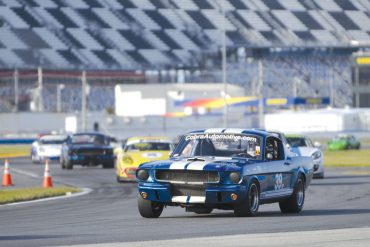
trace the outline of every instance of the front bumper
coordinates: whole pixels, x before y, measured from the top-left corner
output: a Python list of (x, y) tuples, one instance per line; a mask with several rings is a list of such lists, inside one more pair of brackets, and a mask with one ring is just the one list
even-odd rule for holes
[[(174, 195), (173, 192), (172, 185), (169, 183), (149, 183), (139, 182), (139, 193), (145, 192), (147, 195), (146, 199), (170, 205), (179, 205), (206, 204), (211, 204), (215, 205), (220, 204), (233, 204), (241, 201), (245, 199), (247, 194), (246, 186), (238, 184), (239, 185), (221, 185), (215, 184), (209, 185), (205, 185), (204, 194), (202, 195)], [(236, 200), (231, 199), (231, 194), (238, 195)]]
[(114, 162), (114, 156), (112, 155), (70, 155), (69, 157), (68, 155), (68, 160), (72, 162), (73, 163), (91, 163), (89, 162), (98, 163), (103, 163)]
[(318, 160), (314, 160), (314, 174), (320, 174), (324, 172), (323, 161), (322, 159)]

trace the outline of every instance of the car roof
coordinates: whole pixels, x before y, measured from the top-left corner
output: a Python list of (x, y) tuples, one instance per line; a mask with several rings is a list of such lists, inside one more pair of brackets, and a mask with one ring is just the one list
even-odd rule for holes
[(40, 136), (40, 140), (46, 140), (50, 141), (55, 140), (63, 140), (67, 138), (67, 136), (65, 135), (45, 135), (41, 137)]
[(211, 133), (215, 134), (219, 133), (228, 134), (247, 134), (256, 135), (264, 137), (270, 136), (272, 134), (264, 130), (256, 129), (252, 129), (232, 128), (211, 128), (209, 129), (205, 129), (192, 131), (187, 134), (206, 133)]
[(105, 134), (97, 132), (81, 132), (73, 134), (73, 136), (84, 135), (96, 135), (107, 136)]

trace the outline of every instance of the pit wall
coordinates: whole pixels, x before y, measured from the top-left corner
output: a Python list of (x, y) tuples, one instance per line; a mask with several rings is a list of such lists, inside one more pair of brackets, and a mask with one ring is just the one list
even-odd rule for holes
[(266, 129), (274, 129), (289, 133), (298, 133), (321, 132), (347, 132), (366, 131), (370, 131), (370, 108), (360, 108), (358, 109), (325, 109), (295, 112), (293, 111), (287, 111), (270, 114), (265, 114), (265, 125)]
[[(131, 136), (156, 135), (162, 135), (174, 137), (196, 129), (216, 128), (225, 127), (223, 116), (218, 115), (192, 116), (176, 118), (166, 118), (158, 116), (138, 117), (120, 117), (103, 113), (92, 113), (90, 112), (87, 117), (86, 131), (93, 131), (96, 122), (100, 131), (109, 134), (119, 139), (123, 139)], [(289, 133), (314, 133), (323, 132), (327, 133), (348, 132), (370, 132), (370, 109), (324, 109), (322, 110), (300, 111), (299, 112), (287, 111), (265, 115), (265, 128), (269, 130), (277, 130)], [(32, 138), (37, 136), (37, 134), (54, 132), (59, 133), (65, 133), (66, 123), (66, 119), (76, 117), (77, 126), (76, 131), (83, 131), (81, 118), (80, 114), (52, 113), (2, 113), (0, 116), (0, 138), (11, 138), (13, 137)], [(258, 114), (250, 115), (246, 115), (238, 113), (229, 114), (227, 127), (234, 128), (259, 128)]]

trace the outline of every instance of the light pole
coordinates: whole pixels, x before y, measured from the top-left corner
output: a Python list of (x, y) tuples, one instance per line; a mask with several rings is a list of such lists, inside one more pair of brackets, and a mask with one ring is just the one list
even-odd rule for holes
[(222, 78), (224, 94), (224, 117), (223, 121), (224, 123), (224, 127), (227, 128), (228, 126), (228, 113), (227, 94), (227, 63), (226, 58), (227, 60), (226, 45), (226, 25), (225, 21), (226, 17), (224, 2), (226, 0), (222, 0), (221, 4), (222, 18)]
[(58, 84), (57, 87), (57, 106), (56, 108), (58, 109), (56, 109), (59, 114), (62, 110), (61, 99), (61, 94), (62, 90), (66, 87), (65, 86), (64, 84)]
[(17, 69), (15, 69), (14, 72), (14, 112), (18, 112), (19, 108), (19, 74)]
[(43, 99), (42, 95), (43, 87), (43, 72), (41, 67), (38, 67), (38, 104), (37, 108), (38, 112), (42, 112), (44, 108), (43, 107)]
[(259, 95), (258, 108), (259, 124), (259, 128), (264, 128), (264, 104), (263, 85), (263, 66), (262, 59), (259, 59), (258, 62), (258, 93)]
[(84, 71), (83, 70), (81, 79), (82, 81), (82, 100), (81, 104), (82, 122), (82, 130), (85, 131), (86, 131), (87, 121), (87, 103), (86, 105), (87, 97), (87, 86), (86, 71)]

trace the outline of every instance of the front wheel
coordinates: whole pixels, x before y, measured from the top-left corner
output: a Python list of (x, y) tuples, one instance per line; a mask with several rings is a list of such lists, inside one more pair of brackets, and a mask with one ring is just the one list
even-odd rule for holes
[(142, 198), (141, 195), (138, 195), (137, 202), (138, 200), (138, 209), (141, 216), (145, 218), (157, 218), (161, 215), (164, 206), (161, 204), (148, 200)]
[(282, 213), (299, 213), (302, 209), (304, 204), (305, 196), (305, 187), (304, 180), (300, 177), (299, 177), (296, 183), (293, 194), (290, 198), (286, 200), (279, 203), (279, 206)]
[(103, 163), (103, 168), (106, 169), (110, 169), (114, 168), (114, 162), (109, 162), (111, 163)]
[(259, 196), (260, 196), (259, 192), (259, 188), (256, 182), (254, 181), (253, 181), (249, 188), (247, 198), (241, 202), (236, 204), (234, 207), (234, 212), (235, 216), (241, 217), (254, 216), (257, 214), (259, 206)]
[(70, 170), (74, 169), (73, 168), (73, 165), (71, 161), (67, 160), (64, 160), (64, 165), (65, 169)]

